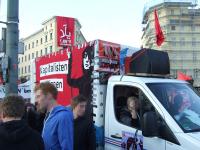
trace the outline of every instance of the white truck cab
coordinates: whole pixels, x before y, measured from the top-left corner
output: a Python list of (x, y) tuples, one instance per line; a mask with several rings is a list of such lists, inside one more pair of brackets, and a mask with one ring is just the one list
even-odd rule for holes
[[(112, 76), (109, 80), (107, 86), (107, 90), (105, 106), (104, 135), (104, 146), (106, 150), (122, 149), (153, 150), (196, 150), (200, 149), (200, 98), (197, 92), (186, 82), (171, 79), (149, 78), (130, 76), (125, 75), (123, 76)], [(127, 105), (127, 97), (133, 96), (138, 98), (139, 107), (137, 111), (139, 120), (139, 126), (134, 126), (134, 124), (127, 125), (121, 121), (120, 114)]]

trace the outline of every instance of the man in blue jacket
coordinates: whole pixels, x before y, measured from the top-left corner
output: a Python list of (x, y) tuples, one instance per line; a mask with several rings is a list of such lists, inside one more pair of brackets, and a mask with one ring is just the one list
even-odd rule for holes
[(34, 90), (35, 94), (36, 103), (37, 111), (42, 112), (46, 112), (46, 116), (44, 121), (44, 125), (42, 133), (42, 135), (44, 142), (45, 146), (45, 150), (73, 150), (73, 114), (70, 110), (63, 106), (58, 105), (56, 101), (58, 92), (55, 86), (52, 84), (48, 82), (44, 82), (37, 85)]

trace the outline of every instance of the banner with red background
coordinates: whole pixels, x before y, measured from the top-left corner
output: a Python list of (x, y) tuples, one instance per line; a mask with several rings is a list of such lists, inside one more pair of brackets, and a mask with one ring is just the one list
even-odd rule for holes
[[(84, 85), (85, 83), (83, 82), (89, 82), (84, 79), (84, 80), (79, 80), (80, 79), (84, 76), (83, 69), (83, 53), (86, 48), (85, 47), (81, 48), (74, 47), (71, 53), (69, 49), (62, 50), (43, 57), (37, 59), (36, 62), (36, 82), (39, 83), (43, 82), (48, 81), (55, 85), (58, 90), (58, 96), (57, 100), (59, 104), (64, 105), (69, 105), (71, 102), (71, 98), (79, 94), (81, 89), (80, 89), (79, 85), (71, 84), (74, 82), (70, 82), (71, 80), (75, 81), (74, 83), (79, 83), (80, 85)], [(81, 81), (82, 82), (78, 82), (78, 80)], [(84, 89), (87, 90), (91, 90), (89, 89)]]
[(69, 46), (73, 46), (74, 45), (75, 35), (74, 36), (75, 30), (75, 23), (74, 18), (62, 17), (58, 16), (56, 17), (57, 27), (57, 45), (60, 46), (65, 47)]

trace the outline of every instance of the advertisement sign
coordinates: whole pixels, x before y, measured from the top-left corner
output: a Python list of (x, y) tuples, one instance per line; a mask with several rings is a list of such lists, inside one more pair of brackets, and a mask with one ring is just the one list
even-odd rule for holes
[(64, 105), (69, 105), (71, 102), (71, 98), (79, 94), (83, 95), (87, 98), (90, 96), (91, 84), (92, 64), (91, 66), (92, 59), (91, 52), (94, 48), (90, 46), (85, 45), (87, 46), (81, 48), (75, 47), (74, 46), (71, 52), (69, 49), (62, 50), (58, 52), (50, 54), (50, 55), (42, 57), (36, 60), (36, 82), (39, 83), (43, 82), (47, 82), (47, 81), (55, 85), (55, 86), (58, 90), (58, 96), (57, 100), (59, 104)]
[(112, 73), (119, 72), (119, 66), (120, 50), (120, 45), (118, 44), (116, 44), (109, 42), (99, 40), (99, 55), (100, 67), (100, 71), (103, 71)]
[(122, 131), (122, 142), (121, 146), (123, 150), (143, 150), (143, 137), (142, 135), (138, 135), (136, 130), (136, 133), (132, 133), (124, 131)]
[(75, 26), (75, 23), (74, 18), (62, 17), (58, 16), (56, 17), (57, 27), (57, 43), (58, 47), (60, 46), (62, 47), (73, 46), (74, 44), (75, 35), (74, 37), (75, 28), (74, 30)]

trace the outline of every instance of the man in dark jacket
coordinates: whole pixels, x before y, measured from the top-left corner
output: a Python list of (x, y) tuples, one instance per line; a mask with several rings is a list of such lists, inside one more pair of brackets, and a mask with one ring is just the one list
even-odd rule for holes
[(95, 150), (96, 148), (96, 143), (95, 136), (94, 127), (92, 123), (92, 122), (87, 120), (88, 118), (89, 117), (85, 116), (85, 112), (87, 104), (87, 100), (84, 96), (80, 95), (78, 96), (73, 98), (72, 101), (72, 105), (71, 105), (73, 110), (74, 120), (74, 150)]
[(0, 126), (0, 150), (44, 150), (44, 144), (42, 138), (39, 133), (33, 130), (21, 119), (24, 114), (25, 104), (23, 98), (20, 96), (15, 95), (12, 95), (5, 97), (1, 105), (1, 115), (3, 122)]

